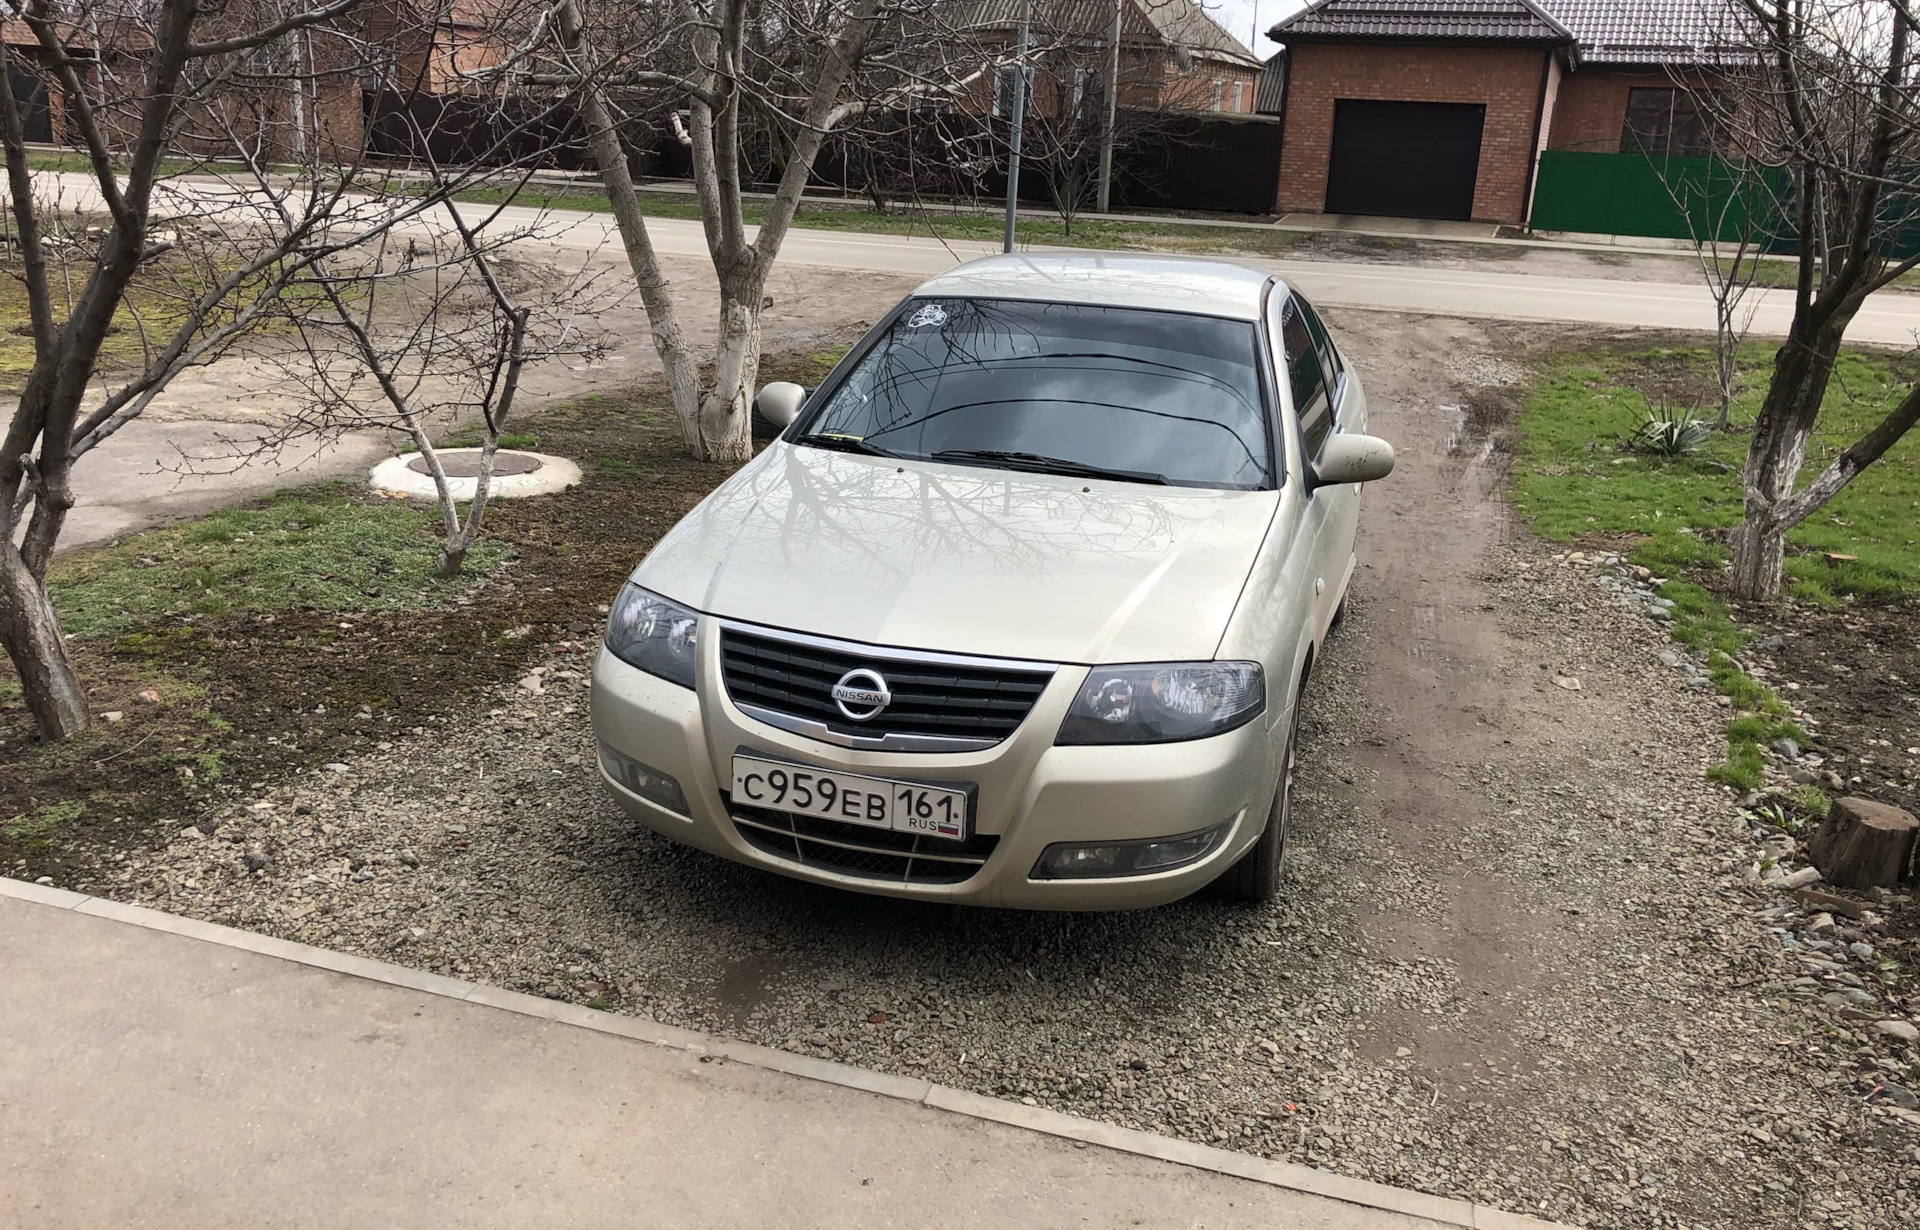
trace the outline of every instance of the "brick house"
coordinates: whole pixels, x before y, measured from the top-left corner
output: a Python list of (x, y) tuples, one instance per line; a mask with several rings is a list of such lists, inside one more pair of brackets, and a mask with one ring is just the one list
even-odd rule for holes
[(1732, 43), (1732, 12), (1705, 0), (1320, 0), (1268, 32), (1284, 48), (1269, 68), (1268, 98), (1276, 75), (1285, 135), (1276, 205), (1278, 212), (1318, 212), (1469, 220), (1526, 226), (1539, 153), (1545, 149), (1696, 154), (1711, 152), (1711, 132), (1689, 88), (1709, 84)]
[[(1263, 62), (1214, 20), (1196, 0), (1118, 0), (1121, 11), (1121, 64), (1119, 100), (1122, 106), (1150, 110), (1252, 114)], [(1031, 0), (1029, 15), (1032, 42), (1042, 63), (1036, 93), (1051, 93), (1054, 79), (1074, 82), (1070, 88), (1088, 98), (1099, 96), (1098, 82), (1106, 76), (1106, 58), (1116, 0)], [(1021, 0), (967, 0), (935, 11), (936, 22), (988, 47), (1014, 45), (1022, 9)], [(1005, 82), (989, 101), (996, 114), (1005, 109)], [(1042, 97), (1037, 104), (1052, 108), (1052, 98)]]
[[(257, 147), (269, 160), (298, 156), (311, 136), (328, 156), (348, 162), (360, 156), (366, 144), (367, 100), (378, 90), (432, 98), (475, 92), (468, 75), (501, 62), (510, 0), (370, 0), (355, 10), (315, 30), (303, 40), (284, 40), (250, 53), (237, 86), (211, 91), (186, 109), (172, 147), (186, 155), (226, 155), (235, 137)], [(87, 77), (97, 82), (99, 120), (112, 145), (131, 145), (150, 42), (143, 13), (137, 10), (93, 25), (100, 48), (69, 43), (68, 50)], [(22, 22), (0, 22), (8, 54), (8, 86), (19, 106), (29, 142), (79, 143), (65, 122), (60, 85), (46, 69), (38, 41)], [(207, 30), (252, 29), (275, 16), (251, 0), (242, 0), (208, 17)]]
[[(60, 99), (57, 91), (49, 91), (43, 66), (44, 53), (37, 37), (21, 20), (9, 19), (0, 22), (0, 39), (6, 46), (7, 84), (21, 117), (26, 142), (47, 143), (54, 141), (59, 128)], [(77, 44), (68, 44), (67, 51), (76, 61), (89, 62), (94, 55), (90, 48)]]

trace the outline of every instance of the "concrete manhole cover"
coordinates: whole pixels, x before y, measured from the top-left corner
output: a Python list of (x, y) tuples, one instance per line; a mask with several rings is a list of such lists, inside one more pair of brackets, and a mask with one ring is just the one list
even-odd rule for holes
[[(562, 457), (516, 450), (496, 452), (489, 488), (491, 498), (512, 498), (557, 492), (582, 481), (580, 466)], [(423, 457), (416, 453), (406, 453), (379, 463), (370, 474), (370, 486), (376, 491), (413, 498), (436, 500), (437, 494), (431, 472)], [(481, 449), (475, 448), (446, 448), (435, 452), (447, 477), (451, 498), (464, 501), (474, 498)]]
[[(497, 477), (531, 474), (541, 469), (545, 463), (536, 455), (511, 451), (498, 451), (494, 457), (493, 475)], [(475, 479), (480, 471), (480, 455), (478, 451), (461, 450), (451, 454), (444, 452), (440, 454), (443, 471), (448, 478)], [(424, 456), (415, 455), (407, 464), (407, 468), (417, 474), (431, 476), (431, 470)]]

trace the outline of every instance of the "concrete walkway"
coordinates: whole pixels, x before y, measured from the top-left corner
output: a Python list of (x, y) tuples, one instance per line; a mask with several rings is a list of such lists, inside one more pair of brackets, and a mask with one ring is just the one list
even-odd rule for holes
[(51, 889), (0, 879), (0, 1227), (470, 1227), (582, 1226), (713, 1227), (1258, 1227), (1262, 1230), (1527, 1230), (1547, 1223), (1083, 1121), (1045, 1111), (504, 992)]

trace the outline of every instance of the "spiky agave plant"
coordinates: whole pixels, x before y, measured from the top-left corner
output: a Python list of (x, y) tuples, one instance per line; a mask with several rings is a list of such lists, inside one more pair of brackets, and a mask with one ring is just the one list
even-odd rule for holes
[(1663, 403), (1659, 407), (1649, 409), (1646, 418), (1635, 430), (1630, 443), (1635, 449), (1671, 460), (1699, 453), (1713, 436), (1715, 428), (1711, 421), (1694, 417), (1686, 411), (1670, 407)]

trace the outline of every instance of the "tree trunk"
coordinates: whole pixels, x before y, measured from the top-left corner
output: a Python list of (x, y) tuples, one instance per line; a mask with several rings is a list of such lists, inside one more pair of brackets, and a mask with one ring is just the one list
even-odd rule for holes
[(1733, 555), (1729, 584), (1732, 593), (1744, 601), (1771, 602), (1778, 598), (1782, 589), (1785, 533), (1767, 521), (1749, 522), (1735, 530), (1732, 537)]
[(25, 701), (44, 740), (53, 741), (68, 738), (85, 730), (89, 724), (85, 696), (66, 653), (55, 615), (43, 588), (11, 544), (0, 542), (0, 640), (19, 677)]
[(761, 350), (761, 288), (757, 279), (743, 277), (739, 279), (723, 279), (720, 327), (713, 386), (701, 402), (694, 440), (694, 455), (698, 460), (723, 463), (740, 463), (752, 457), (751, 407)]
[(1837, 355), (1845, 320), (1814, 328), (1809, 336), (1790, 336), (1777, 352), (1768, 392), (1754, 426), (1743, 476), (1745, 521), (1733, 534), (1734, 560), (1729, 584), (1732, 595), (1745, 601), (1770, 602), (1780, 597), (1786, 531), (1792, 526), (1780, 516), (1780, 507), (1792, 496), (1814, 423), (1820, 410)]

